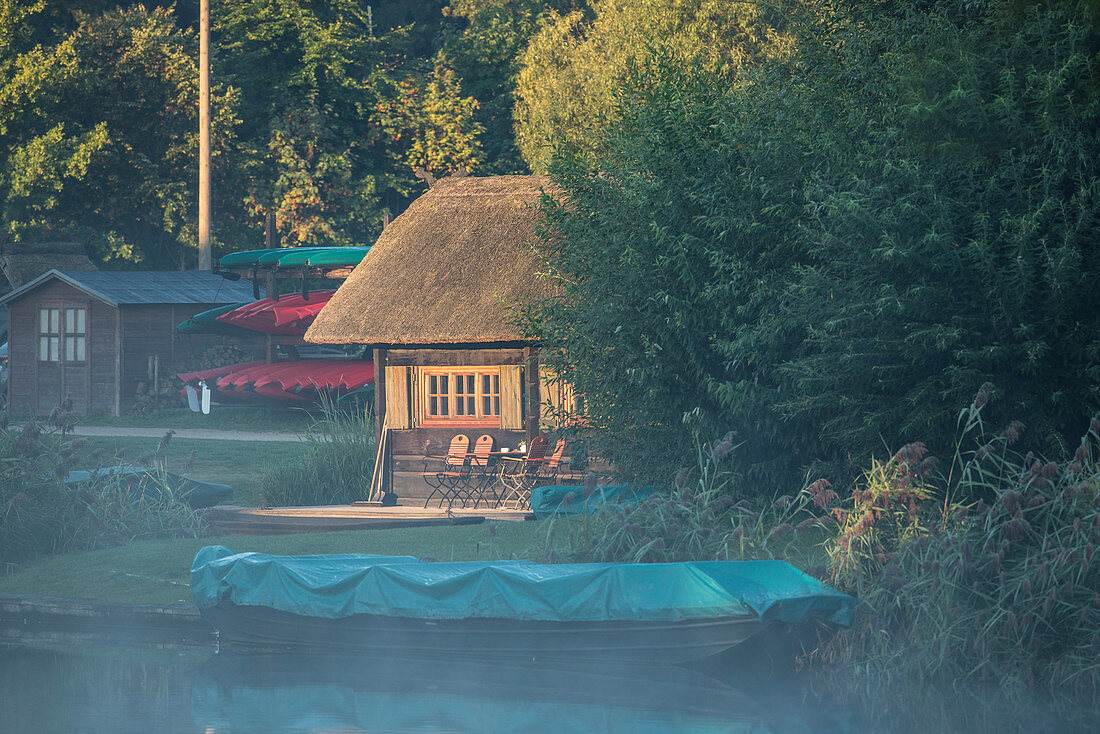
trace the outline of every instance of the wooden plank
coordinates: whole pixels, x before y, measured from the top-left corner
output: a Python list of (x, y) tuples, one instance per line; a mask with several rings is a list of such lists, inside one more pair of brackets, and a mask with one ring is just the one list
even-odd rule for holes
[(452, 366), (457, 367), (476, 366), (523, 365), (524, 354), (522, 349), (393, 349), (388, 352), (388, 364), (408, 366)]
[(409, 395), (409, 377), (410, 367), (394, 366), (387, 364), (385, 368), (385, 376), (384, 380), (385, 390), (386, 414), (384, 425), (391, 429), (400, 430), (412, 428)]
[(527, 388), (526, 433), (528, 441), (532, 440), (539, 432), (540, 408), (541, 400), (539, 386), (539, 362), (537, 348), (525, 347), (524, 351)]
[(501, 411), (500, 418), (501, 428), (507, 430), (524, 430), (522, 398), (522, 367), (510, 365), (504, 365), (500, 368), (500, 405)]

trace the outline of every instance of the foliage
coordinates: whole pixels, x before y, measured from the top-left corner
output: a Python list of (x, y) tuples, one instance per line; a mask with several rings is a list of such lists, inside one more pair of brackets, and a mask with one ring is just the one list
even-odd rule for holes
[(1100, 646), (1100, 568), (1096, 556), (1100, 543), (1100, 413), (1074, 453), (1053, 462), (1016, 449), (1024, 426), (1016, 420), (995, 435), (982, 422), (983, 394), (960, 414), (956, 454), (944, 469), (918, 443), (906, 445), (886, 461), (875, 460), (850, 491), (835, 492), (827, 481), (817, 480), (794, 495), (763, 502), (734, 502), (723, 489), (735, 465), (722, 462), (733, 440), (729, 436), (699, 450), (693, 470), (681, 472), (672, 487), (633, 506), (604, 507), (594, 515), (550, 528), (544, 550), (552, 560), (653, 561), (782, 558), (809, 571), (861, 600), (853, 626), (813, 653), (810, 660), (842, 668), (846, 675), (830, 677), (837, 688), (873, 687), (876, 693), (930, 683), (979, 691), (988, 683), (1005, 691), (1041, 690), (1100, 705), (1100, 672), (1095, 663)]
[(479, 138), (485, 129), (473, 119), (479, 104), (473, 97), (461, 97), (455, 73), (438, 58), (432, 73), (421, 84), (414, 80), (406, 80), (398, 83), (398, 93), (391, 102), (378, 104), (374, 119), (394, 144), (401, 143), (394, 153), (399, 162), (412, 169), (421, 168), (437, 176), (475, 167), (482, 159)]
[[(138, 6), (80, 18), (74, 30), (50, 43), (21, 49), (8, 60), (0, 78), (0, 175), (5, 193), (0, 208), (4, 236), (14, 240), (87, 239), (98, 258), (158, 266), (179, 265), (194, 240), (194, 155), (197, 142), (196, 68), (190, 49), (194, 36), (177, 28), (170, 10)], [(218, 151), (232, 142), (234, 93), (221, 86), (211, 95)]]
[[(949, 503), (919, 511), (939, 519), (926, 530), (898, 538), (883, 553), (864, 542), (882, 520), (883, 514), (839, 535), (833, 553), (844, 552), (845, 564), (833, 567), (834, 576), (846, 589), (859, 589), (863, 611), (853, 628), (837, 638), (825, 658), (861, 672), (880, 687), (886, 680), (903, 687), (918, 679), (960, 684), (991, 680), (1009, 690), (1040, 688), (1094, 703), (1100, 701), (1100, 672), (1097, 668), (1100, 568), (1094, 556), (1100, 543), (1100, 465), (1095, 461), (1100, 444), (1100, 417), (1095, 418), (1074, 455), (1057, 462), (1018, 452), (1012, 446), (1023, 427), (1015, 422), (998, 435), (988, 436), (977, 408), (964, 412), (963, 439), (947, 483), (954, 496), (984, 497), (973, 504)], [(855, 499), (847, 517), (861, 516), (869, 507), (886, 514), (890, 510), (863, 497)], [(892, 493), (907, 491), (895, 478)]]
[(79, 486), (67, 486), (63, 479), (75, 466), (84, 443), (80, 440), (68, 440), (54, 428), (47, 430), (32, 420), (18, 429), (8, 427), (6, 417), (0, 433), (0, 564), (13, 566), (41, 555), (122, 544), (141, 538), (185, 536), (196, 537), (205, 530), (204, 514), (192, 509), (163, 482), (138, 494), (118, 476), (105, 476)]
[(479, 101), (474, 120), (487, 131), (483, 137), (485, 160), (481, 168), (488, 174), (500, 175), (526, 172), (527, 167), (521, 157), (514, 138), (513, 108), (516, 101), (514, 93), (522, 55), (529, 41), (538, 31), (545, 16), (552, 11), (562, 12), (581, 4), (567, 0), (453, 0), (442, 9), (445, 16), (463, 21), (460, 28), (448, 28), (443, 43), (444, 50), (462, 81), (463, 90)]
[[(835, 523), (833, 516), (812, 514), (808, 508), (832, 503), (838, 496), (823, 482), (814, 483), (794, 497), (785, 495), (765, 504), (743, 500), (735, 503), (727, 491), (735, 474), (726, 458), (736, 449), (732, 433), (720, 439), (697, 447), (694, 465), (680, 469), (671, 486), (633, 504), (597, 506), (592, 514), (563, 522), (564, 528), (550, 521), (543, 549), (546, 559), (555, 562), (663, 562), (784, 558), (822, 574), (821, 557), (812, 547), (823, 538), (823, 529)], [(595, 491), (593, 487), (582, 490), (587, 498)]]
[(367, 499), (374, 468), (376, 441), (372, 417), (369, 412), (346, 412), (327, 402), (323, 406), (324, 416), (313, 424), (304, 437), (307, 446), (304, 454), (290, 461), (274, 465), (262, 475), (260, 494), (264, 507), (344, 504)]
[(437, 45), (431, 37), (443, 19), (431, 3), (420, 6), (341, 0), (304, 4), (295, 0), (230, 0), (215, 7), (213, 24), (221, 39), (216, 74), (241, 89), (243, 164), (236, 173), (238, 189), (244, 191), (251, 225), (261, 231), (271, 216), (280, 246), (371, 243), (381, 228), (384, 210), (395, 213), (422, 188), (412, 173), (417, 165), (441, 172), (478, 163), (481, 127), (472, 120), (477, 101), (462, 95), (453, 71), (435, 53)]
[(742, 444), (733, 492), (750, 493), (795, 486), (808, 467), (823, 461), (834, 483), (853, 478), (857, 458), (921, 435), (934, 454), (949, 453), (955, 428), (948, 409), (991, 380), (1013, 398), (993, 410), (1033, 416), (1032, 441), (1053, 451), (1100, 407), (1100, 348), (1094, 243), (1100, 218), (1100, 157), (1094, 154), (1100, 102), (1095, 87), (1098, 35), (1083, 9), (1075, 3), (1041, 4), (1010, 13), (1001, 3), (960, 6), (943, 2), (922, 10), (869, 3), (820, 3), (794, 29), (799, 42), (793, 54), (743, 70), (731, 90), (720, 78), (684, 67), (675, 52), (658, 53), (617, 96), (618, 124), (603, 130), (597, 159), (579, 145), (562, 145), (549, 169), (561, 194), (546, 199), (543, 255), (566, 295), (528, 310), (529, 329), (547, 345), (544, 354), (582, 392), (591, 421), (606, 429), (602, 451), (630, 476), (665, 476), (690, 447), (693, 433), (719, 434), (733, 428)]
[(635, 67), (645, 67), (657, 45), (686, 65), (693, 65), (715, 74), (717, 84), (727, 86), (741, 66), (789, 52), (790, 40), (783, 30), (786, 21), (777, 6), (761, 3), (732, 3), (721, 0), (593, 0), (590, 11), (551, 12), (524, 52), (516, 84), (516, 142), (528, 166), (539, 172), (547, 166), (547, 142), (552, 136), (588, 151), (602, 151), (600, 134), (618, 118), (618, 90), (634, 81)]

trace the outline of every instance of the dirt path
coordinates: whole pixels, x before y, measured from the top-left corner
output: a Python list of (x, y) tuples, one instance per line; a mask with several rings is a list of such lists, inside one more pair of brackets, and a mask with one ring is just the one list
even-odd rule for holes
[[(288, 431), (252, 431), (205, 429), (200, 428), (173, 429), (175, 438), (184, 439), (192, 439), (252, 441), (297, 442), (304, 440), (301, 434)], [(170, 429), (166, 428), (103, 426), (78, 426), (71, 431), (72, 435), (83, 436), (116, 437), (145, 437), (160, 438)]]

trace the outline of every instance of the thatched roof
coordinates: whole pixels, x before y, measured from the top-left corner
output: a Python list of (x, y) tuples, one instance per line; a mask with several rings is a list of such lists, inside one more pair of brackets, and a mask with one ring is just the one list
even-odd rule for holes
[(557, 292), (551, 281), (538, 276), (538, 266), (527, 245), (533, 240), (540, 190), (548, 181), (539, 176), (503, 176), (495, 177), (450, 177), (441, 179), (385, 228), (375, 245), (323, 309), (305, 335), (306, 342), (367, 344), (376, 346), (511, 343), (525, 340), (504, 306), (527, 296), (544, 297)]
[(78, 242), (21, 242), (0, 244), (0, 269), (14, 290), (53, 269), (64, 271), (93, 271), (98, 269), (87, 256), (82, 244)]

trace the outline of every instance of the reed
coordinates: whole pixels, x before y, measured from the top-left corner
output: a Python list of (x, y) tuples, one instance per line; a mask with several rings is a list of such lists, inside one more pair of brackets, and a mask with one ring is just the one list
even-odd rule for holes
[(276, 464), (262, 476), (260, 490), (261, 501), (265, 507), (347, 504), (355, 500), (366, 499), (374, 467), (376, 443), (372, 415), (366, 410), (345, 410), (330, 400), (322, 403), (322, 417), (313, 423), (304, 436), (306, 447), (304, 454)]
[[(1094, 418), (1073, 456), (1055, 462), (1013, 449), (1024, 427), (1017, 421), (993, 436), (980, 421), (981, 397), (962, 414), (959, 447), (935, 500), (923, 497), (891, 546), (881, 549), (866, 542), (879, 529), (880, 518), (861, 529), (848, 523), (830, 547), (833, 578), (841, 587), (859, 592), (862, 610), (853, 629), (838, 636), (823, 657), (864, 674), (864, 682), (878, 686), (888, 679), (906, 685), (915, 680), (934, 680), (958, 686), (991, 683), (1006, 689), (1044, 690), (1100, 704), (1100, 546), (1100, 465), (1095, 461), (1100, 444), (1100, 417)], [(854, 495), (845, 517), (854, 518), (865, 509), (868, 489)]]
[[(67, 485), (64, 480), (70, 470), (78, 468), (86, 469), (83, 439), (68, 440), (64, 423), (53, 419), (44, 425), (31, 420), (18, 429), (9, 427), (6, 417), (0, 420), (0, 563), (6, 571), (16, 570), (22, 562), (47, 554), (113, 546), (144, 538), (167, 537), (196, 537), (206, 531), (205, 513), (192, 509), (161, 477), (136, 483), (121, 474), (106, 474), (76, 485)], [(168, 433), (144, 463), (157, 466), (156, 458), (172, 437)]]

